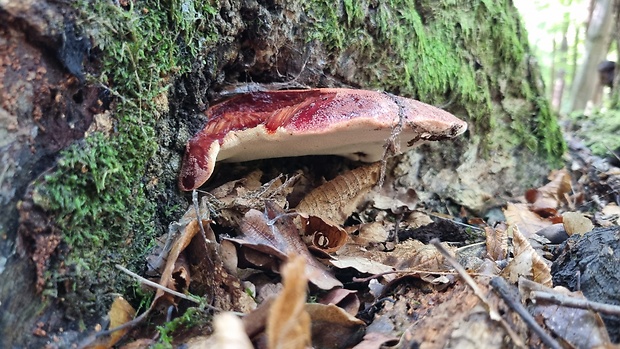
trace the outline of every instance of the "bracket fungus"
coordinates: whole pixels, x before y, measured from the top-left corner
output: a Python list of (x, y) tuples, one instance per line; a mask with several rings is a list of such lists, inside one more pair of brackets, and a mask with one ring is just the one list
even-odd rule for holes
[(418, 101), (385, 93), (364, 90), (329, 88), (256, 92), (235, 96), (221, 103), (212, 106), (206, 112), (209, 120), (204, 129), (188, 142), (178, 183), (182, 190), (189, 191), (199, 187), (207, 181), (213, 172), (216, 161), (224, 160), (234, 162), (281, 157), (311, 155), (338, 155), (365, 162), (373, 162), (383, 159), (386, 146), (394, 146), (397, 150), (404, 146), (411, 147), (423, 142), (454, 138), (466, 130), (467, 124), (446, 111)]

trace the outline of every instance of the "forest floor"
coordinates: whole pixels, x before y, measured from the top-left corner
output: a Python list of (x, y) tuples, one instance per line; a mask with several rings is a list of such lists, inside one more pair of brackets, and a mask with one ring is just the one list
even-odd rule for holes
[[(620, 341), (620, 252), (619, 203), (620, 169), (597, 157), (577, 140), (568, 139), (569, 149), (565, 168), (550, 173), (547, 185), (531, 189), (503, 207), (492, 209), (479, 217), (462, 210), (451, 215), (439, 214), (437, 207), (425, 207), (412, 200), (414, 193), (394, 190), (388, 176), (381, 187), (376, 186), (381, 172), (381, 162), (346, 171), (317, 187), (321, 179), (305, 172), (276, 176), (265, 182), (263, 172), (255, 171), (206, 192), (194, 192), (194, 202), (149, 258), (149, 275), (156, 275), (151, 305), (136, 318), (136, 311), (120, 296), (111, 307), (109, 329), (124, 324), (123, 330), (94, 332), (81, 346), (134, 348), (144, 346), (198, 348), (307, 348), (364, 348), (525, 347), (578, 348), (611, 347)], [(149, 281), (135, 275), (131, 276), (145, 283)]]

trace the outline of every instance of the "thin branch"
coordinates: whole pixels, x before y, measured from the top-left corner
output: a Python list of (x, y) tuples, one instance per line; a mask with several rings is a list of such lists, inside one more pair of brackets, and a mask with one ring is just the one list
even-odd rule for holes
[(495, 277), (491, 280), (490, 284), (509, 307), (515, 311), (523, 320), (526, 324), (541, 340), (544, 344), (553, 349), (562, 349), (562, 346), (542, 328), (519, 300), (519, 293), (512, 287), (501, 277)]
[(616, 305), (590, 301), (586, 299), (582, 299), (566, 295), (542, 291), (530, 291), (530, 298), (537, 301), (542, 300), (556, 304), (569, 307), (591, 310), (610, 315), (620, 315), (620, 306)]
[[(188, 296), (182, 293), (175, 291), (157, 283), (149, 280), (137, 274), (118, 264), (116, 264), (116, 268), (135, 278), (142, 283), (152, 287), (163, 291), (183, 299), (199, 304), (202, 302), (194, 298)], [(212, 311), (213, 310), (222, 311), (214, 307), (213, 307)], [(207, 307), (211, 307), (211, 306), (207, 304)]]
[(477, 284), (460, 263), (453, 258), (450, 254), (440, 243), (439, 239), (436, 238), (430, 241), (444, 257), (455, 269), (459, 275), (473, 291), (483, 304), (487, 311), (491, 319), (499, 323), (510, 337), (516, 347), (527, 348), (523, 342), (506, 321), (502, 318), (497, 310), (490, 303), (486, 296), (478, 286)]

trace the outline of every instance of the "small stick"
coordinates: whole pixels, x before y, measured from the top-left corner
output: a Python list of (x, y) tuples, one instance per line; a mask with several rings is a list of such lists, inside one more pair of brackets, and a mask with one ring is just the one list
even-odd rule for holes
[(486, 296), (459, 262), (454, 259), (450, 254), (440, 243), (439, 239), (434, 238), (430, 241), (444, 257), (455, 269), (459, 275), (473, 291), (483, 304), (487, 311), (491, 319), (499, 323), (510, 337), (516, 347), (524, 348), (525, 349), (526, 347), (522, 340), (518, 336), (506, 321), (502, 318), (497, 310), (491, 305)]
[(530, 298), (538, 300), (544, 300), (556, 304), (575, 308), (588, 309), (598, 312), (610, 315), (620, 315), (620, 306), (616, 305), (590, 301), (586, 299), (582, 299), (565, 295), (541, 291), (532, 291), (530, 294)]
[(541, 300), (564, 306), (583, 309), (587, 309), (610, 315), (620, 315), (620, 306), (592, 301), (563, 294), (554, 291), (554, 290), (524, 278), (519, 278), (519, 286), (527, 292), (527, 298), (534, 300)]
[(541, 327), (518, 299), (518, 292), (512, 287), (501, 277), (494, 277), (490, 282), (490, 284), (508, 306), (516, 312), (523, 320), (530, 329), (535, 332), (545, 345), (553, 349), (562, 349), (562, 346)]
[(211, 241), (206, 237), (206, 233), (203, 226), (202, 219), (200, 215), (200, 211), (198, 203), (198, 195), (196, 189), (192, 190), (192, 200), (194, 208), (196, 212), (196, 216), (200, 229), (202, 235), (206, 243), (211, 243)]
[[(155, 282), (149, 280), (137, 274), (118, 264), (116, 264), (116, 268), (135, 278), (142, 283), (152, 287), (166, 292), (183, 299), (199, 304), (202, 303), (198, 300), (184, 294), (173, 290), (166, 287)], [(221, 310), (214, 307), (211, 309), (219, 311)], [(211, 306), (207, 304), (207, 307), (211, 307)]]

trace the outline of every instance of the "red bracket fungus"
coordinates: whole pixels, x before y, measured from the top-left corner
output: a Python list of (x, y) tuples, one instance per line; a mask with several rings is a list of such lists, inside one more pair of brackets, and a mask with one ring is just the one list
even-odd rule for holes
[(180, 189), (187, 191), (197, 188), (206, 182), (212, 174), (216, 161), (224, 160), (234, 162), (268, 158), (309, 155), (338, 155), (365, 162), (380, 161), (385, 154), (385, 145), (412, 147), (424, 141), (434, 141), (456, 137), (466, 130), (468, 124), (445, 111), (418, 101), (384, 93), (364, 90), (324, 88), (319, 89), (255, 92), (236, 96), (209, 108), (206, 113), (209, 119), (204, 129), (190, 140), (187, 144), (179, 181)]

